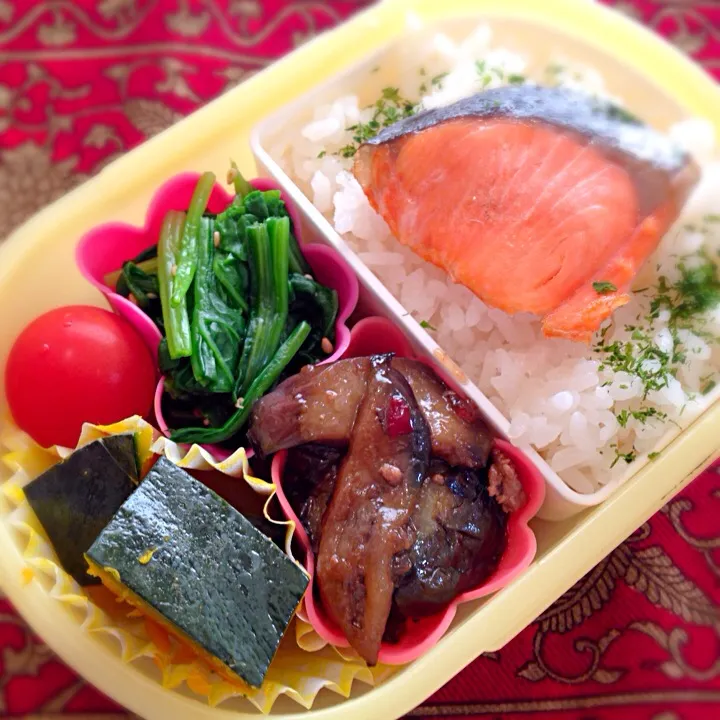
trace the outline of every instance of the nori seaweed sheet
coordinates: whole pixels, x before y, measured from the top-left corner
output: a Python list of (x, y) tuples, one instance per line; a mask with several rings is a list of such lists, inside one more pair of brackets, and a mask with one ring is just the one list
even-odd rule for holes
[(308, 578), (296, 564), (234, 508), (207, 487), (162, 456), (89, 550), (88, 555), (99, 567), (117, 569), (122, 584), (200, 646), (252, 686), (260, 686), (283, 635), (308, 585)]
[(87, 564), (84, 555), (105, 526), (137, 486), (138, 474), (133, 434), (123, 434), (97, 440), (75, 451), (65, 460), (50, 468), (24, 488), (26, 498), (37, 516), (56, 552), (63, 568), (82, 586), (98, 584), (99, 580), (87, 574)]

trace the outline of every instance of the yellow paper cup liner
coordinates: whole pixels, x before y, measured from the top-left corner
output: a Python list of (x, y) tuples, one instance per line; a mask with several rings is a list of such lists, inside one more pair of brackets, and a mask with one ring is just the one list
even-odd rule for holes
[[(83, 588), (61, 568), (56, 554), (25, 497), (23, 486), (70, 453), (71, 449), (59, 447), (43, 449), (6, 418), (0, 431), (0, 459), (6, 470), (0, 490), (9, 504), (5, 522), (16, 532), (16, 541), (24, 559), (23, 582), (39, 582), (47, 590), (48, 601), (61, 603), (75, 609), (74, 617), (84, 632), (114, 637), (119, 655), (126, 664), (149, 657), (160, 670), (162, 686), (170, 691), (184, 684), (212, 706), (234, 697), (245, 697), (261, 712), (268, 713), (279, 696), (287, 696), (309, 710), (323, 687), (348, 698), (355, 680), (374, 686), (392, 673), (386, 666), (369, 667), (352, 652), (327, 646), (305, 619), (302, 605), (284, 638), (260, 688), (253, 688), (239, 680), (232, 682), (220, 676), (190, 647), (179, 640), (165, 628), (101, 586)], [(264, 512), (269, 521), (286, 527), (286, 550), (292, 558), (291, 545), (294, 523), (270, 517), (269, 506), (275, 491), (274, 485), (252, 475), (245, 451), (240, 449), (220, 463), (198, 445), (185, 450), (157, 433), (153, 427), (137, 416), (109, 426), (84, 425), (77, 448), (102, 437), (125, 432), (135, 432), (143, 474), (152, 463), (154, 456), (163, 454), (175, 464), (188, 470), (214, 470), (247, 483), (255, 492), (266, 497)]]

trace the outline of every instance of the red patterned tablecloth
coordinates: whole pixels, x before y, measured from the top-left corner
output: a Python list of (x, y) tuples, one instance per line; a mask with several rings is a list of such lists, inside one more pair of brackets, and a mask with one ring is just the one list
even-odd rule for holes
[[(0, 0), (0, 235), (117, 157), (316, 33), (335, 24), (368, 3), (357, 0)], [(720, 714), (720, 476), (709, 470), (603, 561), (502, 651), (481, 657), (414, 713), (415, 718), (435, 716), (580, 720), (710, 720)], [(0, 716), (96, 714), (104, 720), (128, 715), (72, 673), (32, 634), (6, 601), (0, 599)], [(709, 71), (720, 77), (720, 0), (617, 0), (611, 4), (643, 21), (701, 61)]]

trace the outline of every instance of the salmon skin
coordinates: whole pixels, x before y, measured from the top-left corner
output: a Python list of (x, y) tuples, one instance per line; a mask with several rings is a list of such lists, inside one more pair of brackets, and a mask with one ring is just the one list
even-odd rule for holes
[(360, 147), (352, 170), (374, 209), (384, 218), (396, 238), (426, 260), (445, 270), (453, 280), (466, 286), (485, 303), (509, 313), (529, 312), (543, 317), (543, 334), (588, 343), (601, 324), (617, 309), (628, 302), (632, 280), (681, 211), (700, 174), (696, 163), (664, 136), (612, 104), (572, 90), (535, 86), (510, 86), (485, 91), (445, 107), (425, 111), (387, 127)]

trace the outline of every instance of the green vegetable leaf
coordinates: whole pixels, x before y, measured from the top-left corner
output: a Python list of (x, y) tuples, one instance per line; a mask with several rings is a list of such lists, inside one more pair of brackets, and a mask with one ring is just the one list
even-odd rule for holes
[(436, 328), (427, 321), (425, 320), (421, 320), (419, 324), (422, 328), (433, 331), (436, 331)]
[[(177, 213), (161, 241), (162, 271), (157, 279), (143, 269), (127, 267), (129, 278), (150, 290), (150, 301), (154, 281), (165, 295), (172, 322), (168, 335), (160, 343), (158, 362), (165, 377), (166, 400), (165, 415), (177, 438), (228, 440), (245, 425), (253, 397), (257, 398), (289, 371), (327, 356), (327, 342), (334, 342), (334, 326), (338, 310), (338, 294), (315, 280), (292, 231), (291, 220), (279, 190), (260, 191), (251, 189), (244, 195), (238, 194), (231, 205), (215, 217), (203, 214), (198, 223), (196, 264), (190, 286), (177, 309), (168, 301), (173, 291), (184, 214)], [(184, 343), (181, 355), (178, 351), (178, 343)], [(394, 99), (392, 89), (385, 94)]]
[(434, 76), (431, 80), (431, 85), (434, 86), (440, 86), (445, 77), (448, 75), (448, 72), (444, 72)]
[(216, 216), (215, 223), (215, 229), (220, 235), (218, 247), (223, 252), (231, 254), (244, 263), (247, 259), (247, 251), (245, 245), (245, 235), (247, 226), (256, 222), (256, 218), (246, 213), (244, 206), (232, 204), (223, 212)]
[(280, 190), (270, 190), (263, 193), (265, 202), (268, 210), (268, 217), (276, 217), (280, 218), (288, 216), (285, 205), (281, 198)]
[(267, 392), (277, 380), (287, 365), (295, 356), (306, 339), (310, 331), (309, 325), (303, 322), (298, 325), (249, 387), (238, 408), (225, 422), (222, 426), (211, 428), (191, 428), (175, 431), (171, 434), (171, 439), (180, 443), (215, 443), (227, 440), (240, 431), (248, 420), (253, 403)]
[(182, 238), (176, 258), (176, 262), (173, 274), (171, 301), (173, 307), (178, 307), (189, 290), (196, 270), (200, 227), (200, 222), (206, 208), (215, 183), (215, 177), (213, 173), (207, 172), (202, 174), (196, 186), (192, 196), (184, 225)]
[(238, 166), (232, 159), (230, 163), (231, 166), (228, 175), (228, 182), (232, 182), (236, 193), (235, 202), (239, 204), (245, 196), (253, 190), (252, 186), (250, 184), (243, 176), (240, 172)]
[(251, 317), (247, 338), (243, 349), (235, 392), (238, 397), (243, 397), (276, 351), (281, 341), (288, 316), (288, 281), (290, 250), (290, 218), (269, 218), (264, 224), (259, 223), (248, 228), (248, 245), (250, 261), (250, 276), (252, 295)]
[(138, 306), (162, 329), (162, 323), (161, 310), (159, 302), (159, 287), (157, 273), (157, 260), (149, 260), (140, 265), (131, 260), (124, 263), (116, 285), (116, 292), (125, 297), (133, 296)]
[(291, 273), (289, 283), (291, 296), (286, 336), (302, 321), (308, 322), (311, 327), (308, 337), (304, 343), (298, 358), (288, 368), (288, 373), (299, 370), (302, 365), (313, 363), (328, 356), (322, 349), (322, 341), (325, 337), (334, 345), (334, 331), (338, 310), (338, 297), (335, 291), (324, 286), (311, 277)]
[(226, 302), (233, 305), (243, 313), (247, 313), (249, 308), (247, 301), (248, 287), (249, 283), (247, 265), (239, 262), (236, 257), (231, 254), (226, 254), (219, 250), (215, 254), (213, 261), (213, 272), (219, 284), (218, 291), (222, 288), (226, 295)]
[(193, 285), (194, 299), (191, 325), (192, 345), (191, 363), (195, 380), (210, 392), (221, 393), (230, 393), (235, 386), (236, 372), (245, 325), (242, 311), (236, 306), (231, 306), (219, 291), (220, 284), (215, 273), (215, 263), (214, 222), (208, 218), (202, 218), (199, 230), (198, 263)]
[(178, 263), (185, 219), (185, 213), (171, 211), (165, 216), (158, 245), (158, 280), (163, 320), (169, 353), (173, 359), (191, 356), (192, 347), (186, 294), (180, 296), (180, 303), (176, 305), (171, 302)]
[(270, 216), (264, 192), (255, 190), (245, 196), (244, 201), (246, 212), (255, 216), (260, 221), (267, 219)]
[(617, 288), (613, 283), (605, 281), (592, 282), (594, 290), (599, 294), (606, 294), (612, 292), (616, 292)]

